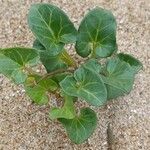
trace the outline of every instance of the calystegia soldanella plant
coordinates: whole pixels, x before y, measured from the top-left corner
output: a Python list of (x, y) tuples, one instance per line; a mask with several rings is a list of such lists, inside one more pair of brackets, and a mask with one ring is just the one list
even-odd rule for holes
[[(37, 4), (33, 4), (30, 9), (28, 15), (28, 24), (35, 37), (32, 48), (17, 47), (11, 48), (1, 48), (0, 53), (0, 72), (12, 80), (14, 83), (23, 85), (27, 94), (33, 102), (39, 105), (46, 105), (50, 100), (48, 94), (50, 93), (57, 94), (62, 101), (62, 107), (58, 107), (50, 108), (49, 113), (49, 118), (53, 120), (57, 119), (65, 128), (68, 136), (74, 143), (78, 144), (82, 143), (90, 137), (97, 125), (97, 117), (95, 112), (90, 107), (91, 106), (98, 107), (104, 105), (110, 100), (129, 93), (133, 86), (135, 74), (142, 68), (142, 64), (135, 58), (127, 54), (117, 52), (116, 31), (116, 21), (112, 13), (109, 11), (99, 7), (93, 9), (87, 13), (81, 22), (78, 29), (75, 28), (73, 24), (65, 13), (57, 7), (50, 4), (39, 3)], [(85, 61), (80, 64), (73, 58), (65, 48), (67, 44), (71, 44), (74, 46), (74, 50), (79, 56), (83, 57)], [(79, 112), (75, 105), (76, 101), (86, 101), (89, 105), (89, 107), (83, 108), (81, 108)], [(46, 72), (40, 74), (32, 68), (42, 63), (45, 68)], [(105, 57), (106, 61), (102, 61)]]

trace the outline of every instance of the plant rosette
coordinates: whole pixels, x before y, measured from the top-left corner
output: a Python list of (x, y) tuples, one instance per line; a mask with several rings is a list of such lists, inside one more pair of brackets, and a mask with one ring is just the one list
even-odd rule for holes
[[(58, 94), (63, 102), (63, 106), (61, 107), (50, 108), (49, 116), (52, 120), (57, 119), (65, 128), (68, 136), (74, 143), (78, 144), (82, 143), (90, 137), (96, 128), (97, 120), (96, 112), (90, 108), (81, 108), (78, 114), (74, 105), (77, 100), (86, 101), (90, 106), (94, 106), (96, 107), (104, 105), (110, 100), (129, 93), (133, 86), (135, 76), (142, 67), (142, 64), (135, 57), (122, 53), (117, 53), (116, 30), (116, 19), (110, 11), (97, 7), (88, 12), (83, 19), (77, 30), (66, 14), (59, 8), (50, 4), (38, 3), (31, 6), (28, 16), (28, 24), (35, 37), (35, 41), (33, 43), (33, 48), (16, 47), (12, 48), (2, 48), (0, 51), (0, 72), (9, 78), (17, 84), (23, 84), (27, 95), (31, 98), (32, 102), (41, 105), (46, 105), (49, 101), (48, 93)], [(75, 60), (70, 56), (68, 52), (64, 47), (68, 44), (75, 44), (75, 51), (80, 56), (86, 58), (85, 62), (81, 64), (77, 64)], [(38, 63), (42, 63), (48, 73), (43, 75), (33, 71), (33, 67), (40, 64)], [(108, 59), (105, 64), (101, 62), (102, 58)]]

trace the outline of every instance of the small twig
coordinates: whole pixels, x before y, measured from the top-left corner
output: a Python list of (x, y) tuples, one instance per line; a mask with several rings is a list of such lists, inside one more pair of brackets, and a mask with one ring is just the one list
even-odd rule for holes
[(108, 146), (108, 150), (112, 150), (112, 146), (114, 142), (114, 136), (112, 130), (110, 126), (110, 123), (108, 123), (107, 132), (107, 140)]

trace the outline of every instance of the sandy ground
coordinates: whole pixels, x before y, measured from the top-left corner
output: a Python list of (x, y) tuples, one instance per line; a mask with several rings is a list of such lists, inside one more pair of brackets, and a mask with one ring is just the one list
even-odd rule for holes
[[(118, 33), (117, 35), (119, 51), (131, 54), (140, 60), (143, 64), (143, 69), (136, 77), (134, 88), (130, 94), (108, 103), (105, 107), (95, 109), (97, 112), (99, 120), (97, 128), (95, 132), (85, 144), (78, 145), (72, 144), (71, 141), (67, 138), (63, 128), (58, 122), (52, 122), (48, 120), (48, 114), (49, 108), (45, 106), (41, 107), (31, 104), (28, 97), (24, 93), (24, 91), (21, 86), (17, 86), (13, 84), (6, 78), (2, 75), (0, 75), (0, 150), (108, 150), (107, 134), (106, 133), (108, 122), (111, 124), (111, 128), (114, 135), (112, 145), (112, 150), (150, 150), (150, 48), (150, 0), (50, 0), (42, 0), (45, 2), (49, 2), (57, 5), (68, 13), (72, 21), (78, 25), (87, 10), (95, 6), (99, 6), (111, 10), (117, 18), (118, 28)], [(32, 35), (28, 28), (26, 16), (31, 3), (40, 2), (40, 0), (0, 0), (0, 47), (25, 46), (31, 46), (33, 39)]]

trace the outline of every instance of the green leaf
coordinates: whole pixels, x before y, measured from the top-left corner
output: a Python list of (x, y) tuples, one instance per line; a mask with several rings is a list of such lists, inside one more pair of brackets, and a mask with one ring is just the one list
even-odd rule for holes
[(50, 56), (45, 53), (41, 53), (40, 55), (40, 59), (43, 64), (45, 67), (48, 73), (52, 72), (59, 69), (64, 69), (68, 67), (68, 66), (61, 58), (61, 54), (59, 54), (56, 56)]
[(88, 102), (90, 104), (95, 106), (99, 106), (104, 104), (106, 102), (107, 94), (106, 88), (100, 76), (96, 73), (95, 73), (88, 69), (84, 68), (80, 68), (75, 71), (74, 76), (71, 75), (66, 77), (63, 81), (60, 82), (60, 86), (61, 86), (64, 92), (71, 96), (73, 96), (81, 98)]
[(73, 24), (69, 19), (65, 13), (57, 7), (49, 4), (44, 4), (40, 3), (38, 4), (33, 4), (30, 9), (28, 16), (28, 23), (31, 30), (35, 36), (46, 49), (47, 53), (52, 56), (58, 55), (59, 53), (63, 51), (63, 48), (65, 44), (72, 43), (76, 41), (76, 36), (77, 32)]
[(51, 72), (56, 70), (58, 69), (67, 68), (69, 66), (76, 66), (75, 62), (65, 50), (59, 54), (55, 56), (52, 56), (47, 53), (45, 47), (37, 40), (35, 40), (33, 44), (33, 48), (37, 49), (38, 50), (40, 55), (41, 61), (45, 67), (47, 71), (47, 72)]
[(21, 83), (25, 82), (27, 75), (24, 70), (26, 66), (27, 67), (32, 66), (38, 63), (39, 58), (37, 52), (33, 49), (25, 48), (21, 48), (18, 47), (14, 48), (2, 49), (0, 52), (0, 73), (4, 74), (6, 76), (11, 79), (18, 84)]
[(60, 56), (62, 61), (63, 61), (69, 66), (77, 67), (76, 64), (75, 60), (67, 53), (68, 52), (64, 50), (61, 54)]
[(83, 67), (88, 69), (94, 72), (99, 73), (100, 73), (101, 69), (101, 66), (97, 59), (91, 59), (89, 60), (82, 65)]
[[(34, 102), (40, 105), (47, 104), (48, 100), (48, 91), (54, 91), (56, 90), (58, 86), (57, 86), (56, 82), (54, 82), (51, 78), (39, 79), (37, 81), (37, 77), (34, 78), (34, 76), (32, 77), (30, 77), (30, 82), (31, 84), (30, 85), (28, 81), (25, 85), (25, 88), (26, 92), (28, 95), (33, 101)], [(35, 83), (34, 86), (32, 83)]]
[(128, 54), (120, 53), (117, 55), (120, 60), (124, 61), (129, 64), (135, 73), (137, 73), (142, 67), (142, 63), (138, 60), (132, 56)]
[(29, 75), (25, 74), (21, 69), (20, 71), (20, 67), (17, 71), (17, 68), (16, 70), (12, 72), (11, 76), (12, 80), (13, 78), (17, 84), (22, 83), (24, 83), (28, 76)]
[(74, 105), (73, 100), (74, 98), (65, 94), (64, 99), (65, 99), (64, 106), (61, 108), (53, 108), (51, 109), (49, 115), (51, 120), (52, 119), (63, 118), (68, 119), (72, 119), (74, 118), (76, 114)]
[(79, 55), (83, 57), (86, 57), (91, 54), (93, 58), (94, 57), (106, 57), (110, 56), (113, 52), (117, 50), (116, 37), (116, 21), (113, 15), (110, 11), (100, 8), (96, 7), (96, 8), (90, 11), (85, 17), (82, 21), (79, 28), (78, 32), (79, 32), (76, 44), (76, 50)]
[(16, 47), (14, 48), (10, 48), (2, 49), (0, 52), (4, 55), (12, 60), (21, 66), (32, 66), (36, 64), (37, 64), (39, 58), (37, 53), (36, 50), (28, 48), (22, 48)]
[(89, 108), (84, 108), (82, 109), (81, 110), (80, 115), (76, 117), (73, 119), (59, 119), (59, 120), (63, 125), (66, 129), (67, 133), (69, 137), (74, 143), (79, 144), (83, 143), (86, 140), (91, 136), (95, 129), (97, 124), (97, 118), (95, 112)]
[(39, 41), (39, 40), (36, 39), (33, 44), (33, 48), (37, 49), (39, 53), (40, 57), (40, 59), (42, 63), (46, 69), (47, 72), (49, 73), (54, 71), (58, 69), (67, 68), (67, 64), (62, 60), (61, 55), (62, 54), (59, 54), (55, 56), (48, 55), (50, 54), (48, 53), (47, 52), (45, 48)]
[(33, 87), (35, 85), (41, 80), (42, 80), (42, 76), (41, 76), (37, 74), (32, 74), (28, 75), (28, 76), (25, 82), (25, 86), (29, 86)]
[(132, 69), (132, 68), (129, 64), (124, 61), (123, 61), (118, 58), (113, 58), (115, 59), (110, 59), (107, 64), (105, 74), (106, 75), (102, 76), (103, 80), (106, 85), (107, 89), (108, 99), (117, 98), (115, 97), (121, 96), (125, 94), (130, 92), (132, 88), (134, 80), (134, 76), (135, 74)]
[(39, 42), (40, 41), (36, 39), (33, 43), (33, 48), (39, 51), (39, 52), (42, 51), (40, 52), (46, 51), (45, 47)]
[(54, 76), (52, 76), (52, 80), (54, 80), (58, 85), (60, 81), (61, 82), (67, 75), (70, 75), (70, 73), (64, 72), (66, 73), (61, 73), (57, 74)]

